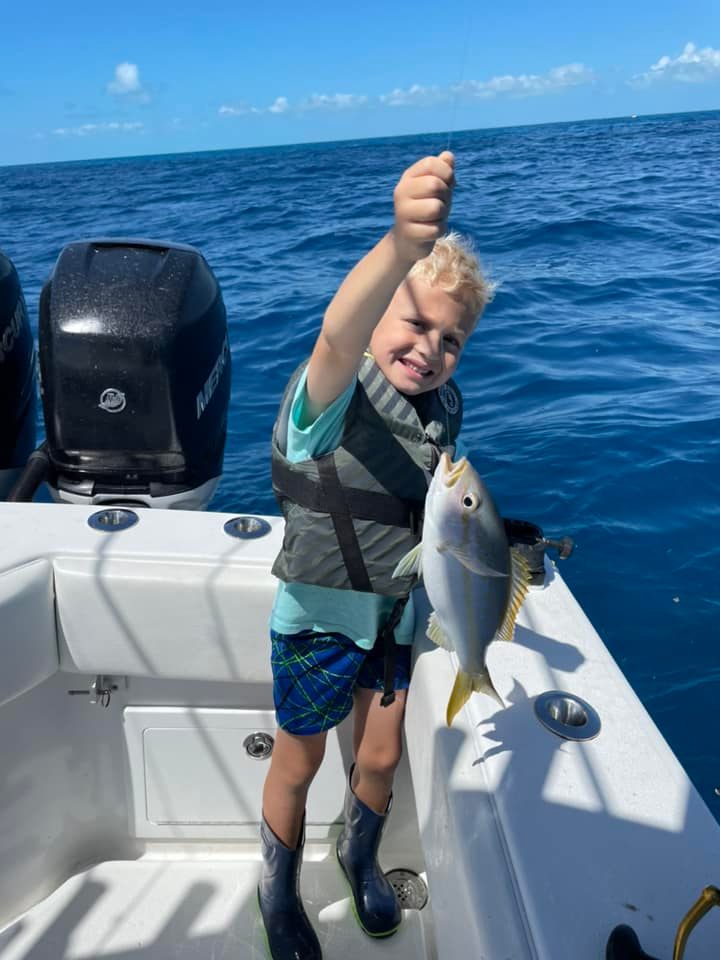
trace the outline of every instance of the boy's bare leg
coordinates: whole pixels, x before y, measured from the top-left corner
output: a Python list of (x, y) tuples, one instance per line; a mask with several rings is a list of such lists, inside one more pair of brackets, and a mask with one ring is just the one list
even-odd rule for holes
[(309, 787), (323, 759), (327, 734), (323, 732), (300, 737), (278, 728), (271, 760), (271, 766), (266, 778), (263, 791), (263, 814), (267, 823), (281, 842), (291, 849), (295, 849), (299, 840)]
[(384, 708), (380, 703), (382, 693), (364, 688), (355, 688), (353, 746), (356, 765), (351, 786), (357, 798), (378, 814), (384, 814), (389, 800), (395, 771), (402, 755), (402, 730), (407, 690), (395, 690), (395, 702)]

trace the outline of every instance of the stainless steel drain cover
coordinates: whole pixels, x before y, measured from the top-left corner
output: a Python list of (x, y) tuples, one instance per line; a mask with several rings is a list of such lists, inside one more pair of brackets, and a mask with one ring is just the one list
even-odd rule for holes
[(399, 868), (388, 871), (385, 875), (395, 892), (401, 909), (421, 910), (428, 902), (428, 889), (423, 879), (414, 871), (404, 868)]

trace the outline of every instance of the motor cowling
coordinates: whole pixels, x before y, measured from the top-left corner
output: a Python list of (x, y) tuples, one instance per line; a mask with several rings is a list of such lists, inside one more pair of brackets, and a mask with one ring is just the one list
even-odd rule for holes
[(219, 284), (201, 253), (191, 246), (151, 241), (103, 239), (72, 243), (63, 249), (40, 298), (39, 343), (42, 395), (50, 470), (48, 484), (55, 499), (78, 503), (134, 503), (145, 506), (196, 509), (206, 507), (222, 473), (230, 391), (231, 367), (225, 308)]
[(35, 446), (36, 434), (36, 402), (35, 352), (33, 339), (24, 298), (17, 272), (12, 262), (0, 250), (0, 499), (6, 498)]

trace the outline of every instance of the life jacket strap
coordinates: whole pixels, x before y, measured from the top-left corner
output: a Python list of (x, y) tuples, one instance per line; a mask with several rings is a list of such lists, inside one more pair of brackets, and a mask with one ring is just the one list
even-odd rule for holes
[(325, 506), (324, 510), (330, 514), (337, 540), (350, 582), (353, 590), (373, 593), (373, 587), (362, 554), (350, 511), (344, 497), (344, 490), (340, 482), (334, 456), (330, 454), (317, 460), (317, 465), (320, 483), (326, 502), (333, 503), (334, 509)]
[(396, 651), (395, 630), (402, 616), (409, 597), (407, 595), (396, 600), (385, 624), (380, 628), (376, 640), (376, 644), (381, 644), (383, 649), (384, 661), (383, 695), (380, 702), (382, 707), (387, 707), (395, 701), (394, 680), (395, 675)]
[(420, 528), (424, 510), (424, 500), (402, 499), (386, 493), (336, 485), (333, 478), (337, 476), (333, 452), (315, 460), (321, 482), (293, 470), (287, 463), (273, 459), (272, 466), (273, 489), (277, 497), (287, 499), (307, 509), (317, 512), (335, 514), (345, 513), (354, 519), (374, 521), (385, 525), (408, 528), (415, 532)]

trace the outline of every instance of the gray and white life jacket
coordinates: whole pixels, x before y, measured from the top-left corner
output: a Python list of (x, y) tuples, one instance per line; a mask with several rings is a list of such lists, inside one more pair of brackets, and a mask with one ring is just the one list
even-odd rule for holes
[(357, 385), (347, 412), (341, 442), (333, 452), (293, 464), (286, 457), (288, 421), (297, 384), (306, 363), (293, 373), (282, 400), (272, 439), (272, 478), (274, 492), (285, 518), (284, 543), (271, 572), (281, 580), (399, 597), (406, 596), (415, 584), (415, 576), (394, 579), (391, 575), (398, 561), (420, 540), (424, 503), (429, 480), (443, 450), (453, 456), (462, 418), (462, 397), (453, 380), (439, 388), (410, 399), (395, 389), (386, 379), (372, 358), (366, 356), (360, 367)]

